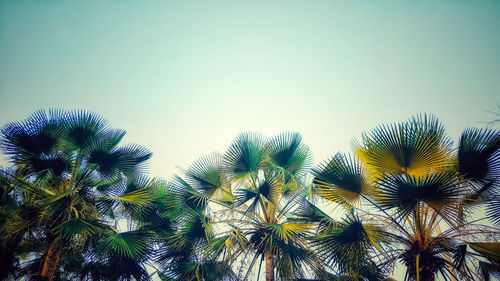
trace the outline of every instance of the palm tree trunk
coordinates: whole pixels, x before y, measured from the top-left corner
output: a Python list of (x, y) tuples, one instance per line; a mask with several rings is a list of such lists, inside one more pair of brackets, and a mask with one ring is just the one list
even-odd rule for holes
[(274, 270), (273, 257), (271, 253), (270, 252), (266, 252), (265, 256), (266, 268), (266, 281), (274, 281)]
[(48, 251), (46, 256), (41, 274), (42, 280), (51, 280), (57, 267), (59, 260), (59, 252), (58, 247), (55, 242), (53, 243), (52, 243)]

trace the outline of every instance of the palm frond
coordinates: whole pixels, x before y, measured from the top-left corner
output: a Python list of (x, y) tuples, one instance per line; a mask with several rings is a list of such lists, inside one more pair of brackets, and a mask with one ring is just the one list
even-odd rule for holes
[(497, 179), (500, 175), (500, 135), (498, 131), (489, 129), (485, 129), (469, 128), (464, 131), (460, 137), (457, 157), (458, 159), (458, 171), (467, 179), (481, 182), (490, 179)]
[(170, 242), (175, 248), (180, 249), (186, 249), (190, 251), (192, 247), (196, 247), (203, 246), (214, 238), (214, 232), (211, 219), (198, 211), (186, 210), (186, 212), (180, 217), (178, 221), (179, 223), (176, 234), (172, 236)]
[(199, 159), (192, 164), (185, 173), (187, 180), (191, 186), (202, 194), (207, 198), (210, 198), (215, 201), (227, 204), (231, 204), (233, 202), (233, 198), (230, 186), (222, 167), (222, 163), (223, 159), (221, 154), (213, 153)]
[(205, 257), (210, 260), (215, 260), (223, 255), (225, 256), (227, 261), (232, 261), (236, 254), (244, 250), (248, 241), (243, 231), (237, 228), (233, 228), (230, 234), (229, 234), (212, 239), (205, 247), (204, 252)]
[(278, 135), (271, 139), (267, 142), (266, 149), (269, 153), (269, 163), (271, 168), (276, 176), (280, 177), (281, 181), (287, 183), (287, 182), (303, 175), (311, 165), (312, 159), (312, 154), (308, 146), (302, 142), (302, 136), (296, 132), (286, 132)]
[(382, 178), (378, 184), (377, 199), (380, 205), (386, 209), (396, 208), (403, 219), (412, 213), (420, 202), (424, 202), (437, 212), (454, 219), (458, 219), (457, 214), (463, 194), (463, 190), (452, 173), (442, 173), (440, 174), (433, 174), (423, 177), (417, 177), (405, 175), (393, 175)]
[(186, 261), (173, 265), (171, 269), (174, 273), (173, 275), (177, 277), (176, 280), (197, 281), (202, 281), (200, 280), (209, 281), (234, 281), (238, 280), (236, 275), (233, 271), (230, 265), (224, 262), (216, 261), (198, 262)]
[(356, 154), (371, 171), (380, 177), (386, 174), (397, 174), (406, 173), (412, 176), (422, 176), (430, 173), (439, 171), (447, 167), (451, 164), (451, 141), (445, 135), (444, 126), (434, 116), (425, 114), (414, 117), (408, 121), (398, 124), (382, 125), (377, 127), (368, 133), (363, 133), (361, 143), (354, 142), (354, 147)]
[(101, 221), (95, 220), (88, 220), (80, 218), (70, 220), (62, 223), (58, 225), (53, 229), (55, 234), (62, 239), (67, 240), (77, 236), (86, 238), (103, 231), (110, 231), (111, 229), (108, 225)]
[(500, 226), (500, 196), (497, 195), (497, 196), (491, 199), (487, 202), (487, 214), (489, 218), (492, 222), (498, 226)]
[(285, 280), (293, 280), (310, 275), (313, 272), (318, 271), (321, 265), (317, 257), (313, 251), (298, 245), (292, 241), (282, 241), (280, 246), (276, 247), (275, 264), (276, 272), (279, 278)]
[(135, 260), (141, 260), (145, 258), (151, 251), (151, 246), (150, 242), (152, 237), (152, 233), (141, 231), (129, 231), (127, 232), (115, 233), (103, 239), (99, 243), (97, 248), (104, 253), (115, 254), (121, 257), (129, 258)]
[(265, 145), (266, 141), (265, 137), (257, 133), (246, 132), (248, 133), (242, 133), (236, 137), (224, 155), (224, 161), (223, 165), (225, 170), (233, 180), (240, 181), (246, 179), (250, 176), (257, 176), (259, 169), (262, 165), (267, 153)]
[(318, 252), (323, 253), (326, 262), (341, 272), (354, 277), (362, 268), (366, 266), (366, 261), (369, 260), (369, 253), (373, 248), (377, 248), (380, 244), (386, 240), (384, 233), (379, 227), (371, 225), (365, 225), (358, 217), (350, 215), (341, 222), (331, 226), (312, 238), (312, 240)]
[(146, 207), (153, 203), (152, 202), (153, 198), (152, 197), (153, 193), (151, 189), (147, 188), (143, 188), (137, 190), (131, 191), (120, 196), (114, 197), (110, 197), (110, 199), (113, 199), (133, 208), (134, 207)]
[(313, 170), (315, 177), (313, 182), (316, 187), (316, 192), (322, 197), (326, 199), (340, 204), (349, 209), (357, 202), (359, 201), (361, 194), (367, 194), (371, 192), (372, 188), (365, 177), (363, 169), (360, 162), (355, 158), (347, 157), (341, 153), (337, 153), (336, 155)]
[(323, 211), (318, 207), (304, 198), (303, 198), (297, 202), (297, 207), (292, 213), (293, 217), (288, 220), (291, 221), (305, 222), (314, 223), (318, 223), (318, 232), (324, 231), (326, 227), (336, 224), (336, 221), (330, 216)]
[(35, 112), (22, 122), (13, 122), (6, 125), (2, 128), (2, 132), (3, 136), (2, 141), (2, 146), (7, 155), (18, 157), (24, 154), (30, 154), (51, 153), (55, 147), (60, 136), (64, 133), (64, 129), (59, 126), (53, 126), (59, 122), (60, 122), (62, 113), (56, 110), (49, 110), (49, 114), (45, 110), (40, 110)]
[(65, 117), (64, 124), (67, 128), (66, 142), (71, 149), (80, 149), (84, 150), (92, 143), (99, 140), (101, 135), (109, 128), (109, 126), (106, 120), (98, 114), (84, 110), (73, 110), (65, 113)]
[(168, 188), (172, 191), (174, 195), (181, 199), (183, 201), (184, 205), (191, 209), (196, 210), (203, 210), (207, 207), (209, 198), (205, 195), (200, 192), (183, 179), (177, 175), (174, 175), (174, 178), (168, 182)]
[(105, 141), (98, 141), (89, 144), (89, 154), (88, 163), (97, 165), (99, 172), (104, 175), (113, 176), (117, 175), (117, 173), (122, 172), (127, 175), (131, 175), (135, 172), (137, 168), (141, 168), (144, 166), (144, 162), (150, 158), (152, 154), (144, 147), (136, 145), (131, 145), (118, 148), (110, 151)]

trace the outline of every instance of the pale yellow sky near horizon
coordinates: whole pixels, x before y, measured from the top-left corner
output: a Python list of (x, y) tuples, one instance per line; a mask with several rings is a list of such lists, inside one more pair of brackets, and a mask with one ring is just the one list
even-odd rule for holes
[(124, 141), (142, 144), (154, 153), (149, 170), (150, 175), (168, 178), (200, 157), (214, 151), (223, 152), (239, 132), (258, 131), (270, 137), (280, 132), (290, 130), (300, 132), (313, 151), (316, 164), (339, 151), (349, 152), (351, 141), (364, 132), (382, 123), (402, 121), (417, 113), (433, 113), (443, 122), (452, 138), (457, 139), (461, 131), (468, 126), (484, 126), (482, 122), (492, 120), (495, 116), (483, 110), (496, 110), (500, 95), (500, 1), (460, 1), (456, 0), (416, 1), (155, 1), (60, 1), (1, 0), (0, 5), (0, 126), (25, 118), (39, 108), (87, 109), (102, 114), (113, 126), (128, 131)]

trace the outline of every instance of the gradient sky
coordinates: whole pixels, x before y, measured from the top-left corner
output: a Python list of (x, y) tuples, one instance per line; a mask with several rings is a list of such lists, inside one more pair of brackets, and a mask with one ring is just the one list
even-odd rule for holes
[(455, 140), (466, 126), (485, 126), (481, 123), (495, 118), (483, 110), (496, 110), (496, 103), (500, 101), (500, 1), (463, 1), (459, 0), (385, 1), (204, 1), (96, 0), (76, 1), (48, 0), (0, 0), (0, 125), (25, 118), (39, 108), (89, 109), (103, 115), (112, 125), (127, 130), (126, 142), (140, 143), (154, 152), (150, 165), (150, 175), (169, 178), (178, 166), (185, 168), (198, 157), (213, 151), (223, 152), (236, 135), (243, 131), (258, 131), (270, 136), (285, 130), (299, 131), (310, 146), (318, 162), (340, 150), (349, 152), (352, 139), (379, 124), (404, 120), (416, 113), (425, 112), (436, 114)]

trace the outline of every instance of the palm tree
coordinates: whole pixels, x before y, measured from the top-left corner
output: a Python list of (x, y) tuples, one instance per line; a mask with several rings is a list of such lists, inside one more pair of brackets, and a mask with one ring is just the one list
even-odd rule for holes
[[(2, 171), (2, 177), (7, 178), (11, 183), (7, 192), (17, 208), (9, 210), (10, 216), (1, 224), (2, 241), (17, 241), (16, 252), (22, 259), (18, 275), (27, 275), (34, 279), (47, 280), (57, 279), (64, 276), (75, 276), (81, 273), (81, 265), (88, 266), (91, 257), (97, 257), (92, 253), (115, 254), (106, 260), (109, 266), (113, 263), (113, 258), (126, 258), (130, 260), (127, 264), (138, 261), (139, 268), (141, 259), (148, 250), (147, 231), (131, 229), (127, 232), (118, 232), (117, 227), (128, 210), (143, 210), (154, 203), (153, 189), (148, 187), (138, 188), (130, 183), (137, 179), (145, 162), (152, 154), (146, 149), (137, 145), (118, 146), (126, 131), (118, 129), (111, 129), (103, 118), (91, 112), (81, 111), (39, 110), (21, 122), (14, 122), (7, 125), (2, 129), (2, 147), (14, 166), (14, 171)], [(142, 275), (147, 275), (144, 269)]]
[[(13, 215), (19, 206), (14, 197), (13, 193), (15, 186), (15, 182), (10, 177), (6, 176), (15, 172), (9, 169), (7, 173), (8, 174), (0, 173), (0, 226), (3, 226), (12, 221)], [(7, 240), (2, 234), (0, 242), (0, 251), (2, 254), (0, 257), (0, 280), (6, 279), (9, 277), (13, 278), (14, 273), (18, 271), (18, 259), (14, 252), (19, 245), (22, 239), (22, 236), (16, 235)], [(4, 170), (0, 170), (0, 171), (4, 172)]]
[[(354, 145), (356, 157), (338, 154), (315, 169), (315, 189), (318, 195), (345, 208), (350, 213), (345, 223), (358, 230), (358, 235), (350, 235), (351, 239), (328, 239), (327, 234), (316, 237), (319, 247), (331, 249), (329, 257), (337, 268), (344, 269), (352, 277), (358, 276), (357, 269), (365, 265), (357, 263), (354, 257), (361, 254), (379, 260), (379, 264), (389, 276), (398, 260), (407, 267), (406, 276), (408, 280), (433, 280), (438, 273), (448, 278), (481, 279), (476, 272), (483, 272), (485, 280), (491, 272), (498, 271), (498, 257), (491, 254), (498, 246), (498, 230), (484, 222), (488, 217), (498, 223), (498, 197), (500, 158), (500, 139), (498, 131), (474, 129), (465, 130), (460, 139), (457, 151), (452, 148), (452, 142), (446, 137), (444, 128), (433, 116), (421, 115), (399, 124), (379, 126), (363, 136), (361, 142)], [(489, 215), (475, 220), (473, 208), (484, 204)], [(335, 238), (344, 233), (333, 230)], [(344, 249), (341, 258), (338, 249)], [(488, 259), (489, 263), (485, 263), (480, 257)]]
[(236, 138), (224, 155), (212, 154), (201, 158), (193, 163), (185, 172), (185, 178), (176, 176), (170, 185), (182, 201), (184, 212), (178, 223), (177, 235), (166, 244), (164, 250), (164, 260), (168, 261), (164, 275), (185, 280), (214, 280), (207, 273), (217, 271), (216, 278), (234, 280), (238, 275), (240, 280), (247, 280), (254, 270), (259, 278), (263, 262), (265, 262), (265, 280), (273, 280), (277, 277), (286, 280), (307, 276), (306, 268), (321, 272), (321, 264), (317, 261), (315, 253), (308, 249), (309, 243), (307, 239), (313, 225), (302, 222), (294, 222), (291, 218), (296, 202), (308, 192), (304, 178), (311, 161), (310, 149), (301, 141), (301, 136), (297, 133), (283, 133), (269, 140), (257, 133), (243, 133)]

